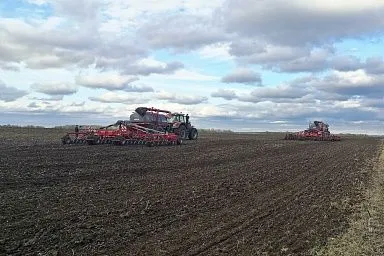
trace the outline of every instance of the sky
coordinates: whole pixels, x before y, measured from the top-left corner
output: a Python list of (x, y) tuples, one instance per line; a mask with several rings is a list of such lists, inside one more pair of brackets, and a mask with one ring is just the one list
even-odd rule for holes
[(332, 133), (349, 133), (384, 134), (384, 0), (290, 0), (157, 0), (0, 0), (0, 124), (56, 126), (70, 124), (88, 125), (93, 124), (107, 125), (121, 119), (127, 119), (134, 109), (141, 106), (154, 107), (178, 112), (189, 113), (191, 122), (198, 128), (230, 129), (236, 131), (292, 131), (305, 129), (310, 121), (323, 120), (329, 124)]

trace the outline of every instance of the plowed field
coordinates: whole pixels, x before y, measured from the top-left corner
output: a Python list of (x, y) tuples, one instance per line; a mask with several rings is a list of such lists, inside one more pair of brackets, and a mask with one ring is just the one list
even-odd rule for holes
[(23, 255), (121, 255), (306, 255), (312, 247), (324, 244), (328, 239), (345, 231), (354, 206), (362, 200), (362, 192), (366, 187), (371, 176), (372, 159), (377, 156), (380, 140), (369, 137), (351, 137), (339, 142), (284, 141), (281, 134), (218, 134), (201, 136), (198, 141), (187, 141), (186, 145), (170, 147), (121, 146), (103, 145), (60, 145), (61, 130), (50, 129), (16, 129), (14, 133), (8, 128), (2, 128), (0, 136), (0, 254)]

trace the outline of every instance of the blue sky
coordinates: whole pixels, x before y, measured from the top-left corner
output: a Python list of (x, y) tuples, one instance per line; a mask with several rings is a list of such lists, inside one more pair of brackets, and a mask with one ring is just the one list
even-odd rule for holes
[(329, 0), (317, 1), (295, 0), (289, 2), (281, 0), (260, 1), (212, 0), (172, 0), (164, 1), (136, 0), (2, 0), (0, 6), (0, 124), (37, 125), (51, 126), (67, 124), (108, 124), (128, 117), (137, 106), (150, 106), (189, 113), (196, 127), (230, 129), (238, 131), (291, 131), (304, 129), (310, 120), (321, 119), (329, 123), (332, 132), (384, 134), (384, 68), (383, 49), (384, 2), (376, 0)]

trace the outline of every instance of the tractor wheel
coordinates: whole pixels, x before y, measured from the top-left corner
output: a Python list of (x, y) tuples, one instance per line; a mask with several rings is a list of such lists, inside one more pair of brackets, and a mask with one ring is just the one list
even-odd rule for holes
[(185, 126), (183, 125), (181, 125), (176, 131), (175, 130), (176, 134), (178, 134), (181, 139), (183, 140), (187, 138), (187, 131)]
[(198, 137), (198, 133), (197, 129), (193, 128), (190, 130), (190, 131), (188, 136), (190, 140), (196, 140)]

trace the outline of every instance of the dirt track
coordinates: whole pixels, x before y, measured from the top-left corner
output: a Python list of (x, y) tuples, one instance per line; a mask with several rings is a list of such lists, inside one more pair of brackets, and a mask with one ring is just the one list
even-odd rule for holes
[[(189, 142), (181, 147), (123, 147), (107, 145), (94, 146), (60, 145), (60, 131), (48, 130), (49, 136), (42, 141), (37, 140), (44, 130), (19, 129), (16, 139), (23, 145), (15, 146), (11, 141), (12, 132), (4, 130), (0, 138), (0, 223), (3, 230), (0, 234), (0, 254), (36, 255), (40, 252), (44, 254), (75, 255), (200, 255), (288, 255), (307, 254), (309, 250), (346, 229), (353, 206), (362, 199), (360, 193), (370, 177), (371, 159), (377, 155), (379, 140), (368, 137), (352, 138), (339, 142), (315, 142), (285, 141), (274, 135), (224, 135), (203, 136), (199, 141)], [(36, 139), (27, 139), (26, 132)]]

